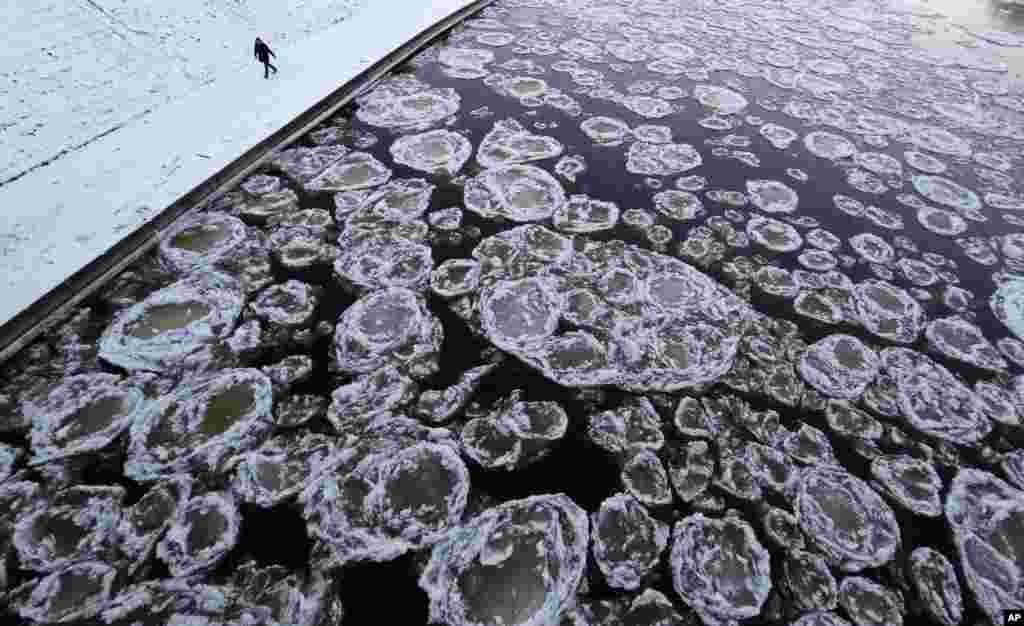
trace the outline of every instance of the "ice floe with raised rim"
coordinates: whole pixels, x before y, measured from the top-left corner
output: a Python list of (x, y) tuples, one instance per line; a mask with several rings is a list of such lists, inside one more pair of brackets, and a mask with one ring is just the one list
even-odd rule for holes
[(903, 289), (884, 281), (873, 279), (868, 279), (856, 285), (854, 292), (854, 300), (858, 319), (869, 332), (888, 340), (906, 344), (913, 343), (921, 333), (925, 322), (924, 310), (920, 303)]
[(892, 510), (886, 502), (864, 482), (841, 468), (833, 466), (812, 466), (803, 470), (796, 499), (796, 513), (799, 525), (810, 542), (833, 565), (845, 572), (854, 572), (883, 565), (894, 558), (901, 541), (900, 527)]
[(871, 474), (881, 487), (881, 491), (886, 493), (899, 504), (914, 514), (930, 517), (939, 517), (942, 513), (942, 503), (940, 497), (943, 485), (942, 481), (934, 467), (926, 461), (905, 455), (890, 455), (875, 458), (871, 464)]
[(472, 154), (472, 146), (469, 140), (459, 133), (441, 129), (418, 134), (400, 136), (390, 147), (390, 153), (395, 162), (423, 172), (453, 176), (459, 172)]
[(561, 231), (571, 233), (587, 233), (613, 229), (618, 222), (620, 215), (619, 206), (614, 202), (601, 200), (582, 194), (574, 194), (569, 196), (567, 201), (554, 214), (552, 218), (554, 227)]
[(789, 596), (800, 611), (811, 611), (832, 610), (836, 608), (838, 603), (838, 585), (823, 557), (805, 550), (795, 550), (786, 552), (783, 563), (782, 578)]
[(626, 494), (618, 494), (603, 500), (597, 513), (591, 514), (591, 538), (594, 557), (608, 584), (615, 588), (631, 590), (639, 587), (643, 579), (657, 564), (670, 536), (668, 525), (652, 517), (636, 499)]
[(878, 355), (853, 335), (835, 334), (826, 337), (810, 345), (800, 358), (798, 370), (803, 379), (824, 394), (837, 398), (852, 399), (859, 397), (878, 373), (880, 365)]
[(496, 121), (493, 127), (484, 137), (477, 151), (477, 161), (483, 168), (494, 168), (514, 164), (520, 164), (557, 157), (564, 151), (564, 146), (555, 138), (530, 132), (519, 122), (513, 118)]
[(986, 370), (995, 371), (1004, 371), (1007, 367), (1007, 363), (1000, 353), (988, 340), (978, 326), (958, 315), (932, 320), (925, 329), (925, 335), (931, 348), (943, 355)]
[(887, 588), (866, 577), (860, 576), (847, 576), (841, 583), (839, 589), (839, 603), (857, 626), (902, 626), (905, 609), (902, 596), (895, 591)]
[(451, 88), (435, 88), (413, 76), (399, 74), (380, 83), (370, 92), (357, 98), (356, 117), (361, 121), (372, 126), (384, 127), (397, 130), (424, 130), (456, 113), (460, 107), (461, 99), (457, 91)]
[(153, 293), (144, 300), (119, 313), (103, 333), (99, 342), (99, 356), (107, 362), (129, 370), (143, 370), (162, 372), (186, 368), (197, 360), (202, 361), (212, 348), (226, 340), (234, 329), (245, 302), (240, 282), (227, 274), (211, 271), (187, 277)]
[(238, 542), (242, 520), (235, 498), (228, 492), (210, 492), (193, 498), (177, 510), (174, 518), (164, 537), (157, 545), (157, 556), (167, 565), (173, 577), (190, 576), (209, 571), (225, 558)]
[(464, 192), (466, 209), (487, 218), (502, 217), (518, 222), (540, 221), (550, 218), (566, 201), (565, 192), (560, 183), (548, 172), (535, 166), (514, 164), (485, 170), (476, 177), (467, 181)]
[(653, 143), (638, 141), (631, 145), (627, 154), (626, 169), (629, 173), (653, 176), (669, 176), (683, 173), (700, 166), (703, 162), (701, 155), (691, 144), (683, 143)]
[(985, 437), (993, 429), (980, 398), (944, 367), (922, 354), (905, 348), (889, 348), (881, 352), (883, 370), (894, 383), (899, 414), (913, 428), (925, 434), (955, 443), (973, 443)]
[(313, 178), (304, 183), (304, 190), (313, 193), (333, 193), (360, 190), (379, 186), (387, 182), (392, 176), (392, 170), (369, 153), (363, 152), (350, 152), (340, 159), (332, 163)]
[(99, 561), (91, 561), (71, 565), (28, 584), (31, 588), (19, 587), (11, 592), (11, 605), (22, 618), (39, 623), (69, 623), (92, 618), (99, 614), (110, 601), (118, 571), (109, 565)]
[(908, 559), (907, 573), (911, 583), (926, 612), (930, 617), (944, 626), (956, 626), (961, 623), (964, 611), (963, 598), (956, 571), (948, 558), (941, 553), (929, 547), (923, 546), (913, 550)]
[[(564, 611), (574, 604), (586, 561), (589, 532), (587, 513), (563, 494), (534, 496), (508, 502), (487, 510), (451, 532), (434, 547), (418, 583), (430, 598), (430, 620), (457, 626), (474, 626), (499, 623), (509, 626), (536, 626), (556, 623)], [(471, 587), (461, 581), (473, 580)]]
[(340, 371), (350, 373), (368, 373), (390, 364), (407, 369), (412, 373), (419, 371), (417, 365), (437, 358), (443, 337), (443, 329), (439, 320), (430, 313), (422, 296), (408, 289), (395, 287), (370, 293), (354, 303), (340, 316), (335, 331), (333, 356)]
[(98, 452), (109, 446), (128, 429), (146, 406), (147, 401), (142, 390), (130, 381), (113, 374), (95, 373), (67, 377), (41, 396), (27, 399), (21, 410), (32, 419), (31, 442), (33, 464), (70, 456)]
[(257, 369), (227, 369), (209, 377), (201, 378), (179, 386), (171, 393), (151, 402), (131, 426), (127, 457), (124, 470), (126, 476), (140, 482), (151, 482), (178, 473), (217, 474), (240, 453), (258, 446), (270, 433), (274, 426), (272, 385), (270, 380)]
[(770, 554), (760, 543), (753, 529), (742, 519), (731, 517), (716, 519), (697, 513), (678, 521), (673, 529), (670, 561), (674, 588), (677, 594), (704, 619), (713, 622), (747, 619), (759, 615), (772, 589)]
[(772, 218), (756, 215), (748, 220), (745, 227), (747, 234), (752, 241), (774, 252), (786, 253), (798, 250), (803, 244), (803, 238), (793, 226), (785, 222)]

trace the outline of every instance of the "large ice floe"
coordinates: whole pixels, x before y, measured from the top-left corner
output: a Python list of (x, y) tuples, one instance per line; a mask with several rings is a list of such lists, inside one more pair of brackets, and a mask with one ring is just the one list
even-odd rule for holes
[(236, 455), (257, 446), (268, 436), (274, 427), (272, 386), (269, 379), (256, 369), (230, 369), (179, 387), (171, 393), (149, 404), (131, 425), (128, 452), (124, 470), (126, 475), (137, 481), (154, 481), (170, 475), (184, 472), (198, 473), (223, 471)]
[(893, 511), (883, 499), (864, 482), (839, 467), (817, 466), (804, 469), (801, 475), (796, 501), (796, 512), (800, 527), (812, 545), (834, 566), (846, 572), (854, 572), (883, 565), (893, 559), (900, 545), (900, 529)]
[(447, 430), (426, 428), (401, 415), (381, 414), (362, 434), (358, 442), (348, 445), (324, 461), (323, 472), (299, 496), (310, 536), (319, 544), (313, 550), (319, 567), (334, 568), (356, 561), (389, 561), (409, 551), (421, 549), (449, 536), (452, 528), (460, 522), (467, 503), (470, 486), (468, 470)]
[(824, 394), (834, 397), (851, 399), (859, 397), (876, 376), (880, 367), (878, 355), (853, 335), (835, 334), (827, 337), (809, 346), (800, 359), (798, 369), (803, 379)]
[(140, 388), (116, 375), (97, 373), (69, 377), (48, 391), (41, 399), (27, 401), (22, 410), (32, 421), (31, 435), (33, 462), (38, 463), (71, 456), (98, 452), (108, 447), (129, 428), (146, 407), (147, 401)]
[(467, 182), (465, 188), (465, 205), (467, 209), (486, 218), (502, 217), (517, 222), (541, 221), (549, 218), (566, 203), (566, 196), (561, 184), (547, 171), (531, 165), (512, 164), (488, 169)]
[(894, 381), (900, 416), (916, 431), (954, 443), (973, 443), (985, 437), (992, 430), (992, 424), (979, 397), (961, 381), (944, 367), (923, 354), (904, 348), (888, 348), (881, 353), (882, 370)]
[(209, 271), (187, 277), (153, 293), (144, 300), (121, 312), (104, 332), (100, 340), (100, 357), (111, 364), (130, 370), (142, 370), (159, 372), (187, 368), (210, 358), (210, 351), (226, 340), (234, 329), (245, 302), (245, 298), (238, 280), (219, 272)]
[[(536, 224), (506, 231), (479, 244), (473, 254), (485, 264), (477, 304), (480, 328), (489, 341), (543, 372), (548, 378), (567, 386), (614, 384), (630, 389), (673, 390), (715, 381), (730, 369), (740, 338), (754, 314), (740, 299), (708, 277), (679, 260), (616, 242), (587, 242), (582, 250), (575, 250), (562, 236)], [(591, 302), (606, 312), (596, 316), (572, 316), (573, 300), (567, 297), (575, 287), (587, 291)], [(572, 319), (582, 330), (558, 333), (559, 320)], [(498, 259), (489, 252), (500, 252)]]
[(771, 565), (768, 551), (760, 544), (752, 527), (739, 517), (710, 518), (698, 512), (676, 523), (672, 533), (671, 565), (674, 589), (690, 607), (697, 611), (705, 622), (714, 624), (746, 619), (759, 615), (772, 589)]
[(443, 328), (439, 320), (428, 310), (422, 297), (405, 288), (394, 287), (369, 293), (344, 311), (337, 323), (334, 339), (334, 358), (339, 371), (349, 373), (368, 373), (390, 364), (404, 369), (417, 376), (436, 372), (436, 361), (443, 338)]
[(434, 547), (419, 582), (430, 598), (430, 620), (455, 626), (485, 626), (495, 624), (510, 626), (544, 626), (557, 624), (562, 612), (574, 604), (586, 561), (589, 527), (588, 515), (567, 497), (560, 495), (539, 495), (507, 502), (487, 510), (452, 531)]
[(482, 140), (477, 153), (477, 161), (483, 168), (492, 168), (552, 158), (560, 155), (564, 149), (561, 143), (554, 138), (529, 132), (520, 122), (510, 118), (496, 122), (493, 128)]
[(424, 130), (454, 114), (459, 110), (461, 99), (457, 92), (450, 88), (435, 88), (412, 76), (402, 75), (389, 78), (376, 86), (371, 92), (356, 99), (357, 104), (356, 117), (367, 124), (398, 130)]
[(396, 162), (424, 172), (453, 176), (460, 171), (471, 155), (472, 147), (468, 139), (460, 134), (446, 130), (435, 130), (423, 133), (399, 137), (390, 147), (391, 156)]
[(959, 471), (952, 484), (945, 502), (945, 517), (953, 531), (953, 538), (968, 587), (972, 592), (977, 603), (993, 623), (999, 623), (1005, 610), (1024, 605), (1024, 573), (1021, 566), (1022, 540), (1024, 536), (1024, 491), (1015, 488), (1001, 479), (983, 470), (966, 468)]

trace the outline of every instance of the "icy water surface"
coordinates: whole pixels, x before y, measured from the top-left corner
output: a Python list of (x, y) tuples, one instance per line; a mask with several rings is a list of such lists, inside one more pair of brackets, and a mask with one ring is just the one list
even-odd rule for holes
[(1024, 21), (997, 3), (568, 1), (502, 0), (469, 21), (368, 91), (336, 117), (273, 156), (261, 171), (176, 226), (153, 254), (120, 276), (91, 304), (5, 367), (0, 394), (0, 588), (16, 623), (593, 625), (718, 624), (1000, 624), (1003, 609), (1024, 607), (1024, 195), (1019, 174), (1024, 134)]

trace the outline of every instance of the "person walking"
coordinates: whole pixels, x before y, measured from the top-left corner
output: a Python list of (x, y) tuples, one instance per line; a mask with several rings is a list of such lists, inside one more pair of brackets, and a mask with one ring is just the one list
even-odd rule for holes
[(270, 76), (268, 71), (272, 69), (275, 74), (278, 72), (277, 68), (269, 62), (269, 57), (272, 56), (276, 58), (276, 56), (265, 42), (260, 37), (256, 37), (255, 43), (254, 54), (258, 61), (264, 64), (265, 74), (264, 78), (266, 79)]

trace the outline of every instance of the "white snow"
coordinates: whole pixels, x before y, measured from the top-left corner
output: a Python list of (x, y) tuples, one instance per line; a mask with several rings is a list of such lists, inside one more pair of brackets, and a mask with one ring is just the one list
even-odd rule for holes
[[(89, 0), (85, 3), (57, 1), (45, 5), (6, 2), (0, 9), (9, 36), (0, 52), (0, 66), (13, 69), (0, 73), (0, 274), (3, 278), (0, 323), (4, 323), (168, 205), (364, 69), (440, 19), (470, 4), (472, 0), (435, 0), (404, 3), (400, 12), (393, 3), (358, 0), (291, 0), (276, 2), (221, 0), (137, 1)], [(275, 52), (279, 74), (264, 81), (261, 67), (252, 57), (253, 38), (261, 35)]]

